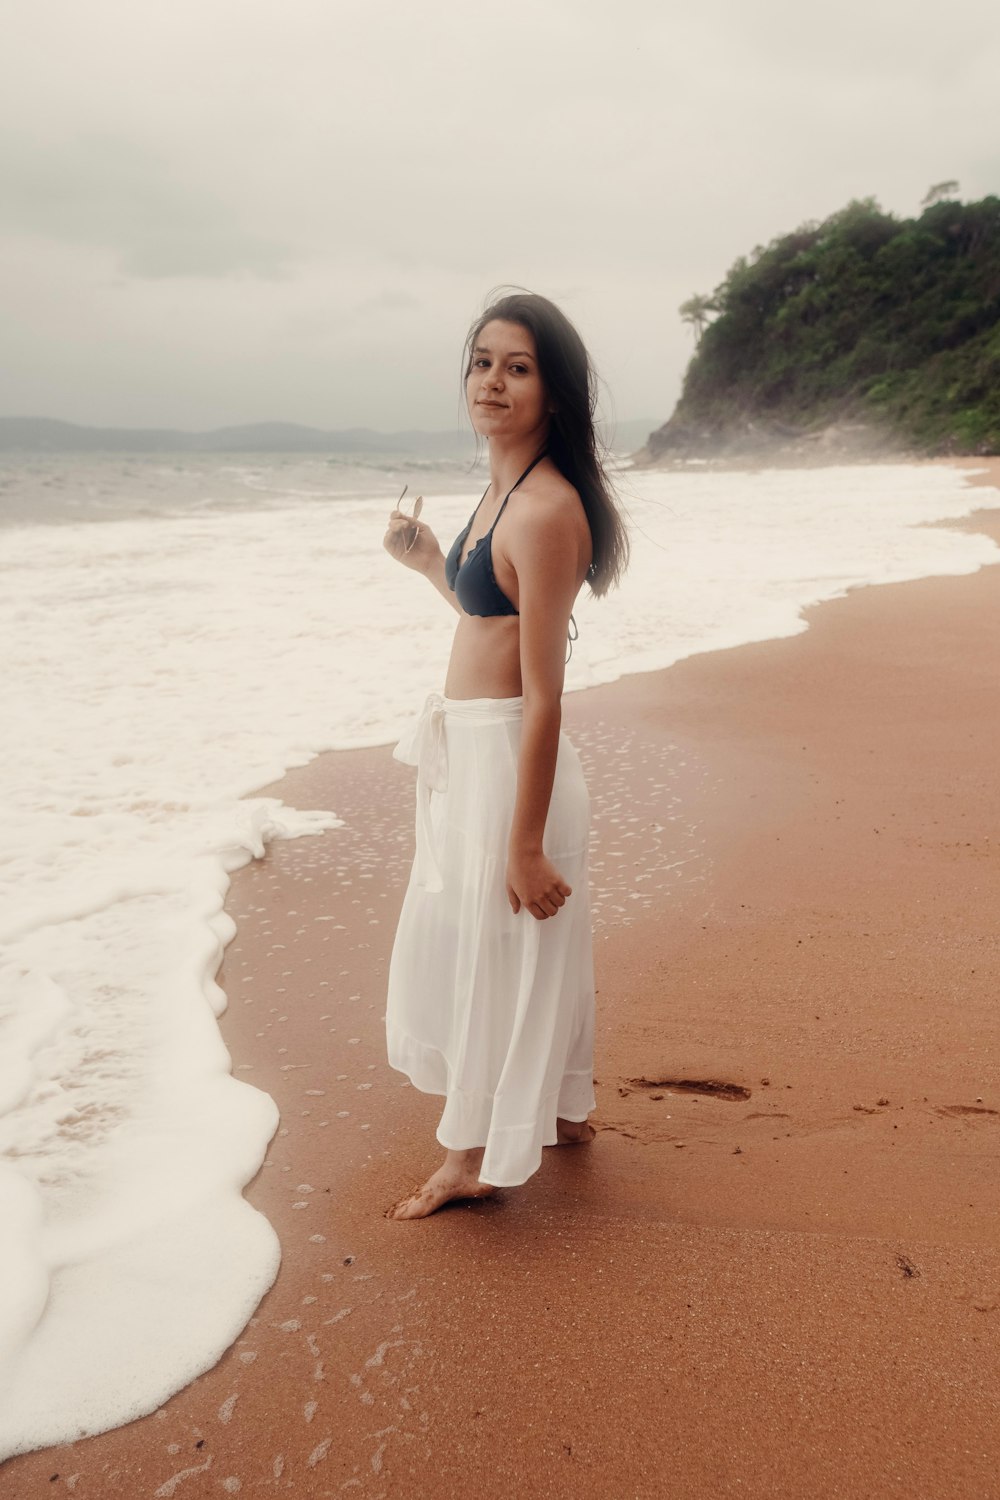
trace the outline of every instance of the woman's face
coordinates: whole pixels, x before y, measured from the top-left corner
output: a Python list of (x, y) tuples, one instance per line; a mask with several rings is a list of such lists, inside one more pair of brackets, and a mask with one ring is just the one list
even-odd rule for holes
[(536, 433), (543, 437), (548, 426), (550, 411), (549, 401), (539, 371), (534, 338), (528, 329), (519, 324), (493, 319), (481, 329), (475, 340), (466, 386), (468, 408), (474, 431), (485, 437), (521, 438)]

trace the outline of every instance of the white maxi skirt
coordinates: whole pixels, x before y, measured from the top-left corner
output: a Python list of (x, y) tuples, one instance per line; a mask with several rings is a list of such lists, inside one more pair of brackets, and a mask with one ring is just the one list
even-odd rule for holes
[(556, 1117), (582, 1122), (593, 1108), (594, 987), (588, 877), (589, 798), (579, 758), (565, 734), (560, 735), (554, 784), (543, 839), (544, 850), (573, 891), (556, 916), (540, 921), (523, 909), (515, 916), (506, 895), (507, 847), (515, 799), (523, 698), (456, 700), (431, 694), (413, 731), (397, 745), (394, 757), (417, 768), (416, 852), (390, 961), (386, 1017), (388, 1061), (422, 1091), (447, 1099), (436, 1134), (443, 1147), (460, 1150), (485, 1146), (479, 1180), (499, 1187), (522, 1184), (540, 1167), (543, 1146), (556, 1144)]

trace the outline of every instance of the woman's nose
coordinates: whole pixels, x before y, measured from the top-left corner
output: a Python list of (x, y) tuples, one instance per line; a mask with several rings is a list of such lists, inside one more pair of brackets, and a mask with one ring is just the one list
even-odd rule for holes
[(499, 367), (488, 369), (484, 372), (483, 389), (495, 389), (502, 384), (502, 372)]

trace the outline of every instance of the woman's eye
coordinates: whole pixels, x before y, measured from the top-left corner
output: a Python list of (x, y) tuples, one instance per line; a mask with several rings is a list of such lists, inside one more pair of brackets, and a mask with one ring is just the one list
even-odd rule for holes
[(526, 367), (516, 364), (511, 366), (511, 370), (516, 373), (526, 373)]

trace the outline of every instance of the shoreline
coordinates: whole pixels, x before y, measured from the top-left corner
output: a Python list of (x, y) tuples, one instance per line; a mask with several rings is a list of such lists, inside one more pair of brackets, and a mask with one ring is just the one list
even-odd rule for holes
[[(382, 749), (329, 752), (254, 794), (337, 810), (346, 828), (282, 843), (234, 876), (226, 908), (239, 924), (218, 977), (230, 1000), (220, 1024), (236, 1073), (277, 1098), (282, 1126), (246, 1195), (277, 1227), (285, 1256), (277, 1282), (221, 1362), (148, 1418), (74, 1445), (13, 1458), (0, 1472), (0, 1497), (70, 1487), (77, 1496), (280, 1492), (409, 1496), (657, 1493), (667, 1473), (683, 1494), (819, 1497), (988, 1494), (1000, 1456), (987, 1352), (1000, 1306), (1000, 1214), (993, 1185), (998, 1113), (994, 830), (1000, 802), (991, 765), (1000, 716), (990, 666), (1000, 645), (1000, 604), (990, 570), (860, 588), (806, 610), (803, 634), (688, 657), (670, 667), (566, 695), (565, 722), (584, 759), (595, 805), (595, 957), (598, 969), (597, 1142), (581, 1151), (546, 1150), (542, 1171), (525, 1186), (409, 1226), (382, 1220), (381, 1209), (436, 1164), (438, 1100), (418, 1094), (384, 1063), (381, 987), (412, 848), (412, 776)], [(934, 523), (1000, 536), (1000, 510), (987, 505), (965, 520)], [(1000, 463), (969, 462), (990, 472), (971, 481), (1000, 487)], [(680, 1081), (723, 1084), (728, 1092), (671, 1089)]]

